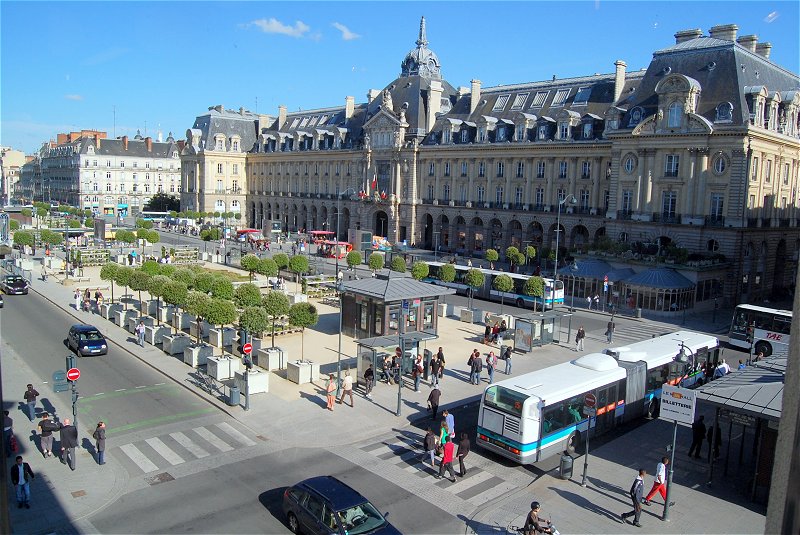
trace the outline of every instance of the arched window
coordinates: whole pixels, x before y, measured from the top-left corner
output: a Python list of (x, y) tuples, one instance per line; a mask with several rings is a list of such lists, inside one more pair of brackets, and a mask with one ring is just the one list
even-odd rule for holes
[(643, 111), (641, 107), (636, 107), (631, 111), (629, 123), (628, 127), (633, 127), (637, 125), (642, 121)]
[(683, 113), (683, 105), (679, 102), (673, 102), (668, 109), (668, 128), (677, 128), (681, 126), (682, 117)]
[(728, 122), (732, 121), (732, 112), (733, 108), (732, 104), (728, 102), (725, 102), (718, 105), (716, 109), (716, 115), (715, 122)]

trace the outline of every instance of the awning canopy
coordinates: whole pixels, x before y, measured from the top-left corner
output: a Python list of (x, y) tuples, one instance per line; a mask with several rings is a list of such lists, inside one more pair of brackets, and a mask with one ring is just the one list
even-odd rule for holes
[(768, 358), (761, 362), (746, 368), (740, 371), (736, 370), (697, 389), (697, 398), (721, 408), (729, 409), (733, 412), (746, 414), (757, 417), (775, 421), (779, 421), (782, 413), (782, 397), (785, 379), (785, 369), (787, 358), (782, 356)]
[(689, 289), (694, 288), (695, 284), (685, 277), (673, 269), (665, 268), (653, 268), (634, 275), (625, 281), (626, 284), (656, 288), (661, 289)]
[(578, 261), (574, 262), (578, 269), (573, 270), (572, 265), (568, 265), (559, 269), (558, 271), (561, 275), (588, 278), (592, 278), (602, 280), (607, 273), (613, 269), (606, 261), (590, 259), (588, 260)]
[(619, 268), (613, 269), (605, 274), (610, 282), (617, 282), (625, 280), (635, 275), (635, 271), (631, 268), (624, 267), (626, 268)]
[[(355, 341), (358, 345), (375, 349), (394, 347), (399, 347), (399, 335), (392, 335), (390, 336), (382, 336), (359, 339)], [(403, 334), (404, 341), (414, 343), (437, 339), (439, 335), (423, 331), (416, 331)]]

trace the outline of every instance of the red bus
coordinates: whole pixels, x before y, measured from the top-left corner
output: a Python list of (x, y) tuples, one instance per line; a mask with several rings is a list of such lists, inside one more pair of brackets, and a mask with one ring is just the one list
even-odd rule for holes
[(327, 240), (336, 233), (332, 231), (310, 231), (308, 234), (311, 242), (317, 245), (321, 244)]

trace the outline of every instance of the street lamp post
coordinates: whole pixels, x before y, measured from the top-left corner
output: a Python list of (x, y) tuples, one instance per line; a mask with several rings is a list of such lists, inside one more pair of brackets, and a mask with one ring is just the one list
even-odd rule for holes
[(439, 238), (440, 232), (438, 231), (433, 233), (434, 235), (435, 240), (434, 251), (434, 261), (438, 260), (437, 259), (438, 250), (439, 244)]
[[(351, 187), (344, 191), (345, 192), (340, 192), (337, 196), (337, 210), (336, 233), (334, 249), (335, 263), (335, 271), (338, 276), (339, 270), (339, 252), (338, 245), (340, 229), (341, 201), (342, 196), (346, 195), (350, 192), (355, 193), (355, 189)], [(340, 311), (341, 314), (341, 308)]]
[(577, 200), (574, 195), (570, 194), (559, 201), (558, 206), (556, 234), (555, 263), (554, 269), (553, 286), (552, 293), (551, 291), (553, 308), (555, 308), (555, 293), (557, 276), (559, 245), (560, 227), (560, 219), (561, 209), (564, 204), (568, 202), (572, 205), (577, 204)]
[[(337, 290), (339, 298), (339, 309), (340, 309), (338, 341), (337, 362), (337, 389), (336, 391), (337, 399), (340, 394), (341, 382), (341, 365), (342, 343), (343, 313), (343, 304), (342, 293), (343, 279), (339, 275), (338, 269), (336, 273), (337, 281)], [(355, 331), (354, 336), (355, 338)]]
[[(662, 520), (669, 521), (669, 509), (671, 501), (671, 490), (673, 478), (675, 454), (677, 435), (678, 421), (674, 420), (673, 437), (670, 451), (671, 459), (670, 459), (666, 493), (666, 497), (664, 505)], [(694, 367), (695, 354), (690, 348), (685, 346), (684, 341), (681, 341), (680, 349), (675, 359), (682, 363), (689, 363), (688, 371), (693, 371)], [(691, 359), (690, 361), (687, 355), (687, 351), (689, 352)]]
[(571, 327), (572, 317), (575, 311), (574, 306), (574, 300), (575, 278), (575, 273), (579, 268), (574, 260), (569, 269), (572, 271), (572, 285), (571, 302), (569, 319), (568, 330), (568, 342), (571, 341)]

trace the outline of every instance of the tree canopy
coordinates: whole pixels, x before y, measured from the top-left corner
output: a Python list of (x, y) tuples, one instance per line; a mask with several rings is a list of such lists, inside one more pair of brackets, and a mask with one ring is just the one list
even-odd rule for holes
[(237, 318), (237, 311), (234, 303), (226, 299), (217, 299), (215, 298), (210, 300), (205, 318), (210, 324), (222, 326), (234, 323)]
[(420, 281), (425, 278), (428, 277), (430, 269), (428, 264), (422, 261), (418, 261), (413, 263), (411, 270), (412, 277), (416, 280)]
[(298, 278), (303, 274), (308, 273), (309, 267), (308, 257), (304, 255), (293, 255), (289, 260), (289, 268)]
[(100, 274), (100, 279), (106, 281), (110, 281), (111, 285), (111, 299), (113, 303), (114, 297), (114, 283), (116, 279), (116, 275), (118, 270), (121, 266), (114, 262), (108, 262), (101, 267)]
[(233, 298), (234, 302), (239, 308), (243, 308), (259, 306), (261, 303), (261, 292), (258, 286), (249, 283), (247, 284), (243, 284), (236, 288)]
[(260, 306), (249, 306), (244, 309), (240, 315), (239, 320), (240, 327), (252, 335), (259, 336), (268, 328), (269, 324), (268, 316), (265, 310)]
[(392, 260), (390, 264), (391, 270), (397, 272), (401, 273), (405, 273), (407, 269), (407, 265), (406, 264), (405, 259), (399, 256), (395, 256)]
[(232, 300), (234, 293), (234, 289), (231, 280), (223, 276), (215, 276), (211, 288), (211, 293), (214, 298)]
[(376, 252), (371, 254), (368, 258), (368, 265), (372, 271), (378, 271), (384, 267), (384, 256), (381, 254)]
[(15, 232), (14, 237), (14, 244), (20, 246), (34, 246), (34, 241), (35, 241), (33, 232), (26, 230), (20, 230)]
[(362, 258), (361, 253), (357, 251), (350, 251), (346, 256), (346, 262), (348, 266), (352, 269), (361, 264)]
[(456, 277), (456, 271), (454, 266), (450, 264), (444, 264), (439, 267), (438, 273), (438, 277), (442, 282), (449, 283), (454, 282)]
[(497, 250), (493, 249), (487, 249), (485, 253), (485, 257), (487, 261), (492, 262), (496, 262), (499, 258), (499, 254)]
[(283, 269), (289, 266), (289, 256), (284, 253), (278, 253), (273, 256), (273, 260), (277, 265), (279, 269)]
[(163, 192), (159, 192), (154, 195), (144, 207), (145, 211), (169, 212), (180, 210), (180, 201), (178, 197), (173, 195), (169, 195)]
[(278, 272), (278, 267), (276, 263), (273, 259), (269, 258), (261, 258), (258, 263), (257, 270), (258, 273), (269, 277), (273, 277), (277, 276)]
[(211, 273), (207, 271), (203, 271), (202, 273), (197, 273), (195, 277), (194, 284), (194, 289), (207, 294), (211, 292), (213, 284), (215, 280), (215, 276)]
[(173, 279), (184, 283), (189, 289), (193, 289), (196, 276), (194, 272), (187, 268), (177, 268), (172, 274)]
[(258, 271), (260, 261), (259, 257), (253, 254), (246, 254), (241, 258), (240, 262), (241, 266), (244, 270), (248, 271), (251, 282), (252, 281), (254, 273)]

